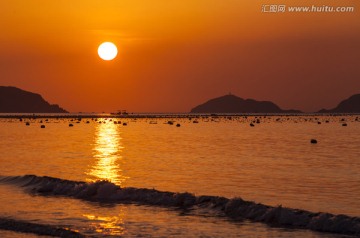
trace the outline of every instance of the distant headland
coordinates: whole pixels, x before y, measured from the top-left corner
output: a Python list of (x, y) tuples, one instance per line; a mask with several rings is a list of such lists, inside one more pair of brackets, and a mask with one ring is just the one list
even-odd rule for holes
[(67, 111), (57, 105), (52, 105), (43, 99), (41, 95), (30, 92), (14, 87), (0, 86), (0, 113), (67, 113)]
[(269, 101), (257, 101), (253, 99), (244, 99), (231, 94), (212, 99), (202, 104), (197, 106), (191, 110), (191, 113), (302, 113), (298, 110), (284, 110), (282, 109), (274, 103)]
[(334, 108), (329, 110), (323, 109), (318, 112), (321, 113), (360, 113), (360, 94), (355, 94), (349, 98), (339, 103), (337, 107)]
[[(270, 101), (259, 101), (252, 99), (244, 99), (232, 94), (227, 95), (211, 99), (206, 102), (191, 109), (190, 113), (291, 113), (295, 114), (302, 113), (301, 111), (292, 109), (288, 110), (281, 109), (278, 105)], [(49, 104), (41, 95), (10, 86), (0, 86), (0, 113), (69, 113), (67, 111), (56, 104)], [(355, 94), (347, 99), (343, 100), (334, 108), (329, 110), (325, 109), (320, 110), (316, 113), (360, 113), (360, 94)]]
[[(274, 103), (269, 101), (257, 101), (253, 99), (244, 99), (231, 94), (212, 99), (206, 102), (191, 109), (191, 113), (303, 113), (299, 110), (284, 110), (282, 109)], [(355, 94), (347, 99), (340, 102), (337, 107), (329, 110), (323, 109), (316, 113), (360, 113), (360, 94)]]

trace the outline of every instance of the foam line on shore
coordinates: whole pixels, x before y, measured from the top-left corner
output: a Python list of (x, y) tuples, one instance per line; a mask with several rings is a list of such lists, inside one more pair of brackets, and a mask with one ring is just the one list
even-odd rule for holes
[(245, 201), (240, 198), (235, 198), (231, 199), (223, 197), (211, 196), (198, 196), (188, 193), (165, 192), (152, 189), (127, 187), (123, 188), (107, 181), (101, 181), (90, 183), (60, 179), (46, 176), (42, 177), (34, 175), (27, 175), (23, 176), (16, 176), (0, 177), (0, 182), (20, 186), (29, 192), (41, 195), (63, 196), (97, 202), (128, 203), (136, 203), (146, 205), (152, 205), (168, 207), (176, 207), (184, 209), (191, 209), (202, 208), (216, 210), (220, 212), (226, 216), (235, 220), (248, 219), (252, 221), (264, 223), (273, 226), (300, 229), (306, 229), (315, 231), (336, 233), (360, 236), (360, 218), (343, 215), (336, 215), (322, 212), (316, 213), (304, 210), (287, 208), (280, 206), (274, 207), (249, 201)]

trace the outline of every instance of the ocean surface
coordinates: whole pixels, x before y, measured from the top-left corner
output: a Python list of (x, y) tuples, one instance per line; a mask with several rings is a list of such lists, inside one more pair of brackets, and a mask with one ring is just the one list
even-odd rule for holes
[[(23, 233), (1, 229), (1, 219), (9, 219), (19, 226), (24, 223), (31, 227), (38, 224), (50, 229), (60, 228), (82, 236), (95, 237), (309, 237), (348, 237), (348, 235), (304, 229), (294, 221), (280, 225), (269, 218), (256, 218), (252, 215), (240, 220), (239, 213), (234, 216), (229, 203), (240, 200), (249, 201), (251, 206), (259, 203), (269, 206), (260, 208), (267, 212), (273, 208), (305, 210), (308, 217), (317, 217), (320, 213), (331, 214), (337, 219), (342, 217), (360, 223), (360, 116), (332, 116), (306, 115), (302, 116), (235, 116), (187, 118), (83, 118), (79, 120), (75, 118), (0, 118), (0, 237), (37, 237), (40, 233)], [(120, 188), (132, 188), (137, 197), (125, 199), (119, 195)], [(222, 202), (218, 206), (197, 202), (219, 198)], [(79, 195), (79, 186), (88, 193)], [(311, 139), (317, 139), (317, 144), (309, 143)], [(97, 190), (90, 192), (94, 185)], [(108, 182), (94, 183), (101, 180)]]

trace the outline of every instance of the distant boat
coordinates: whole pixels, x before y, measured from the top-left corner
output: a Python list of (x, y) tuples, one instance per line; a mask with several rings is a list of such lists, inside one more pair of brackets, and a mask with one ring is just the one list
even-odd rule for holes
[(128, 112), (125, 110), (118, 110), (118, 111), (114, 113), (109, 113), (112, 115), (128, 115)]

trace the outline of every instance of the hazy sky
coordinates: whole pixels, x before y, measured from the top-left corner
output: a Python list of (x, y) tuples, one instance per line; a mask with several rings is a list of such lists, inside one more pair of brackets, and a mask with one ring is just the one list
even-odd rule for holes
[[(51, 103), (55, 103), (72, 112), (108, 112), (125, 109), (131, 112), (186, 112), (198, 104), (212, 98), (232, 93), (241, 97), (272, 101), (285, 109), (293, 108), (308, 111), (316, 111), (322, 108), (332, 108), (341, 100), (360, 92), (360, 2), (356, 0), (310, 0), (306, 1), (290, 0), (279, 1), (289, 6), (352, 6), (356, 9), (351, 13), (331, 13), (327, 12), (299, 13), (290, 12), (280, 13), (262, 13), (262, 6), (277, 4), (276, 0), (95, 0), (0, 0), (0, 85), (14, 86), (40, 94)], [(102, 61), (97, 54), (97, 48), (103, 41), (112, 41), (119, 47), (118, 57), (112, 61)]]

